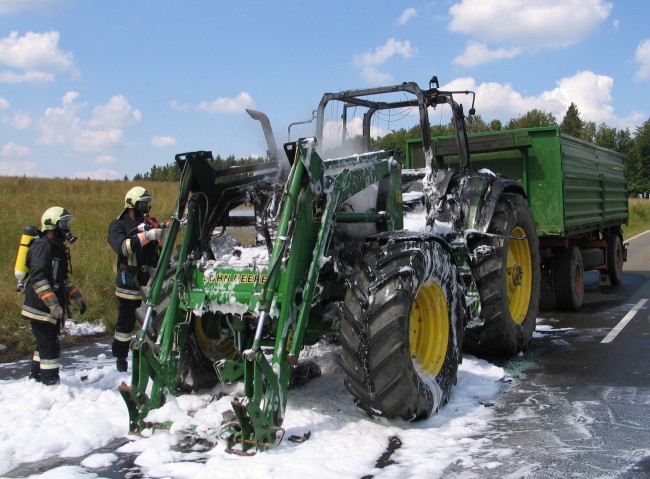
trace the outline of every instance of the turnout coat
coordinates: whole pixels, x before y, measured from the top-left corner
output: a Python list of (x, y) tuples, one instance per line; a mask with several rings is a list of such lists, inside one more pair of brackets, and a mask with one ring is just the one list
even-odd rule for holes
[(156, 267), (159, 255), (159, 247), (158, 242), (154, 241), (142, 246), (137, 236), (139, 222), (129, 217), (126, 208), (119, 217), (111, 222), (108, 235), (108, 241), (112, 248), (117, 254), (116, 296), (120, 299), (138, 301), (142, 300), (140, 286), (146, 285), (150, 277), (150, 268)]

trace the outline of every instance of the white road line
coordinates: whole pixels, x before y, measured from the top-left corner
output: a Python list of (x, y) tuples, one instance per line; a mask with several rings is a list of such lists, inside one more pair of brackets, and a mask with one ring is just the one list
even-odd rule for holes
[(600, 343), (610, 343), (622, 330), (632, 319), (640, 309), (644, 306), (648, 299), (641, 299), (623, 318), (609, 333)]
[(639, 237), (648, 233), (650, 233), (650, 230), (647, 230), (645, 231), (625, 240), (625, 242), (629, 242)]

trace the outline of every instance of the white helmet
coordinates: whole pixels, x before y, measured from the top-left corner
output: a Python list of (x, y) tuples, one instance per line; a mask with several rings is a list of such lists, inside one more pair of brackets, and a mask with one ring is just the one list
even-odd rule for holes
[(150, 196), (148, 192), (145, 188), (138, 186), (132, 188), (126, 193), (125, 200), (125, 208), (135, 208), (137, 202), (144, 202), (148, 203), (154, 201), (154, 198)]
[(41, 220), (41, 231), (53, 230), (57, 228), (64, 231), (69, 231), (68, 222), (74, 221), (75, 219), (67, 210), (61, 207), (56, 206), (48, 209), (43, 213)]

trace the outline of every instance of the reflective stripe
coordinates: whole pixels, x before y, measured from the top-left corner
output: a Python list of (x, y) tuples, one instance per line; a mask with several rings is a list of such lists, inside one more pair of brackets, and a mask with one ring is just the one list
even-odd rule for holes
[(51, 289), (50, 291), (45, 293), (41, 296), (40, 295), (40, 299), (44, 301), (45, 299), (55, 295), (55, 294)]
[(45, 280), (45, 281), (40, 282), (34, 284), (34, 291), (39, 295), (43, 292), (51, 289), (49, 282)]
[(57, 359), (41, 359), (40, 364), (40, 368), (41, 370), (45, 370), (58, 369), (59, 367), (59, 358), (55, 358)]
[(44, 322), (50, 323), (55, 325), (57, 324), (57, 320), (53, 318), (47, 313), (41, 311), (24, 305), (21, 311), (21, 316), (25, 317), (29, 319)]
[(124, 299), (135, 300), (141, 300), (142, 296), (140, 292), (138, 291), (129, 290), (120, 288), (116, 288), (116, 293), (115, 291), (116, 296)]
[(39, 353), (38, 351), (35, 351), (33, 355), (32, 360), (36, 362), (40, 362), (40, 358)]
[(116, 331), (114, 336), (115, 340), (122, 342), (130, 342), (131, 340), (131, 333), (121, 333)]
[(78, 288), (74, 287), (71, 291), (70, 289), (69, 296), (72, 297), (77, 291), (78, 293)]

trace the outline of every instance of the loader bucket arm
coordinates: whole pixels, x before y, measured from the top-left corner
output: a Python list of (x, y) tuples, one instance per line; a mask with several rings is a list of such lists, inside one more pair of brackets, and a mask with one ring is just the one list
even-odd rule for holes
[[(323, 259), (327, 251), (335, 223), (343, 221), (387, 221), (392, 229), (402, 228), (401, 201), (401, 178), (399, 165), (392, 158), (392, 152), (385, 151), (329, 160), (322, 160), (316, 152), (314, 138), (298, 142), (296, 156), (287, 186), (282, 217), (271, 257), (268, 279), (261, 292), (257, 309), (261, 312), (257, 325), (258, 329), (253, 346), (244, 353), (244, 400), (236, 399), (232, 404), (238, 421), (223, 432), (228, 438), (228, 450), (243, 453), (253, 448), (263, 449), (276, 445), (282, 438), (284, 432), (281, 426), (283, 420), (291, 371), (298, 361)], [(396, 192), (388, 201), (387, 211), (363, 217), (339, 211), (341, 204), (351, 196), (383, 178), (389, 178), (391, 191)], [(273, 304), (280, 308), (273, 356), (270, 362), (262, 352), (260, 338)], [(235, 368), (234, 361), (224, 360), (216, 367), (224, 381), (231, 379), (227, 374)], [(316, 203), (323, 205), (318, 218), (314, 218), (312, 207)], [(287, 258), (283, 256), (288, 246), (292, 252)]]
[[(137, 340), (132, 343), (133, 361), (131, 386), (123, 383), (118, 387), (129, 409), (130, 427), (131, 431), (139, 431), (145, 424), (145, 418), (148, 412), (162, 405), (164, 390), (175, 391), (179, 351), (183, 350), (187, 334), (190, 311), (185, 312), (180, 308), (179, 299), (183, 292), (184, 268), (188, 257), (208, 241), (214, 228), (229, 223), (228, 212), (246, 201), (248, 188), (253, 184), (274, 179), (277, 175), (277, 162), (269, 162), (217, 170), (208, 163), (212, 158), (211, 152), (200, 151), (176, 155), (176, 160), (182, 171), (178, 200), (168, 233), (165, 239), (156, 271), (150, 282), (150, 288), (146, 301), (146, 314)], [(180, 248), (169, 301), (160, 329), (156, 337), (149, 325), (160, 302), (160, 294), (171, 263), (170, 261), (181, 224), (185, 222), (185, 233)]]

